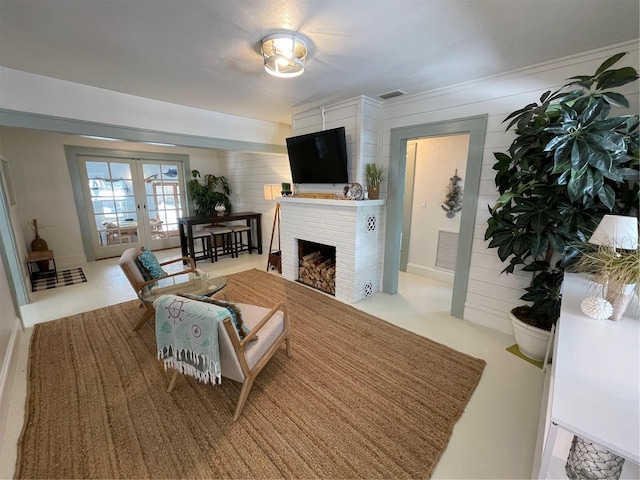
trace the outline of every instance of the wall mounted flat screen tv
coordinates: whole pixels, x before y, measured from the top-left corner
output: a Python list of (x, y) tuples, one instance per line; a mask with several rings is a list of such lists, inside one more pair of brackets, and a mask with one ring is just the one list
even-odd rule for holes
[(344, 126), (338, 128), (287, 138), (286, 141), (292, 176), (293, 183), (302, 184), (308, 183), (329, 184), (343, 184), (348, 183), (348, 169), (345, 130)]

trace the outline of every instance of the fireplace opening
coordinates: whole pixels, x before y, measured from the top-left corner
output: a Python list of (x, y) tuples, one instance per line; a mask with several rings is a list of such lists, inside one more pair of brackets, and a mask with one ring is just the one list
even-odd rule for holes
[(299, 265), (298, 280), (299, 282), (335, 296), (336, 254), (336, 248), (331, 246), (303, 240), (298, 240), (298, 251)]

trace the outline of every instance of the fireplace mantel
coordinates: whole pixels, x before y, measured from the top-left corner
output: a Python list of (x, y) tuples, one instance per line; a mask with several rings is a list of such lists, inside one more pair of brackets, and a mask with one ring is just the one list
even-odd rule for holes
[(359, 201), (351, 200), (329, 199), (295, 197), (291, 196), (289, 197), (282, 197), (277, 200), (282, 204), (294, 203), (305, 204), (314, 204), (326, 206), (332, 206), (350, 208), (363, 208), (373, 206), (385, 206), (385, 199), (371, 200), (363, 200)]
[(282, 276), (295, 282), (298, 278), (298, 240), (304, 240), (336, 247), (336, 298), (349, 303), (354, 303), (381, 290), (382, 266), (383, 262), (384, 199), (358, 201), (292, 197), (284, 197), (280, 199), (281, 224)]

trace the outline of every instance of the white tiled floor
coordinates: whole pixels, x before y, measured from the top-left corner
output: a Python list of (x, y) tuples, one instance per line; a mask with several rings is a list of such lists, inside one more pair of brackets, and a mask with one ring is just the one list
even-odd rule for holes
[[(513, 343), (513, 337), (449, 316), (451, 291), (448, 285), (414, 275), (401, 273), (398, 295), (378, 294), (352, 305), (358, 308), (419, 334), (484, 360), (488, 363), (480, 383), (462, 417), (456, 425), (451, 439), (435, 470), (433, 478), (504, 479), (529, 478), (533, 459), (543, 379), (542, 370), (508, 353), (505, 349)], [(36, 293), (33, 302), (21, 310), (26, 323), (33, 324), (133, 299), (135, 295), (118, 266), (116, 258), (81, 265), (88, 279), (87, 283)], [(26, 393), (27, 352), (32, 328), (27, 328), (19, 341), (18, 362), (15, 380), (7, 427), (4, 433), (0, 458), (0, 478), (12, 478), (14, 470), (17, 441), (22, 428)], [(252, 268), (266, 269), (267, 255), (245, 254), (236, 259), (225, 258), (216, 263), (198, 262), (198, 268), (224, 275)], [(157, 252), (161, 260), (179, 256), (179, 249)]]

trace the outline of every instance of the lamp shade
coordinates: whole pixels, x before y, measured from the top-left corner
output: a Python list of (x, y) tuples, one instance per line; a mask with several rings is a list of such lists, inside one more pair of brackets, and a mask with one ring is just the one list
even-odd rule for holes
[(265, 70), (270, 74), (278, 77), (285, 78), (295, 77), (301, 75), (304, 71), (307, 49), (306, 43), (299, 37), (292, 33), (276, 33), (264, 37), (261, 41)]
[(589, 240), (589, 243), (604, 246), (608, 246), (617, 249), (626, 249), (633, 250), (638, 248), (638, 222), (637, 218), (633, 217), (613, 215), (605, 215)]
[(265, 184), (264, 187), (264, 199), (267, 200), (273, 200), (281, 196), (281, 185), (279, 184)]

